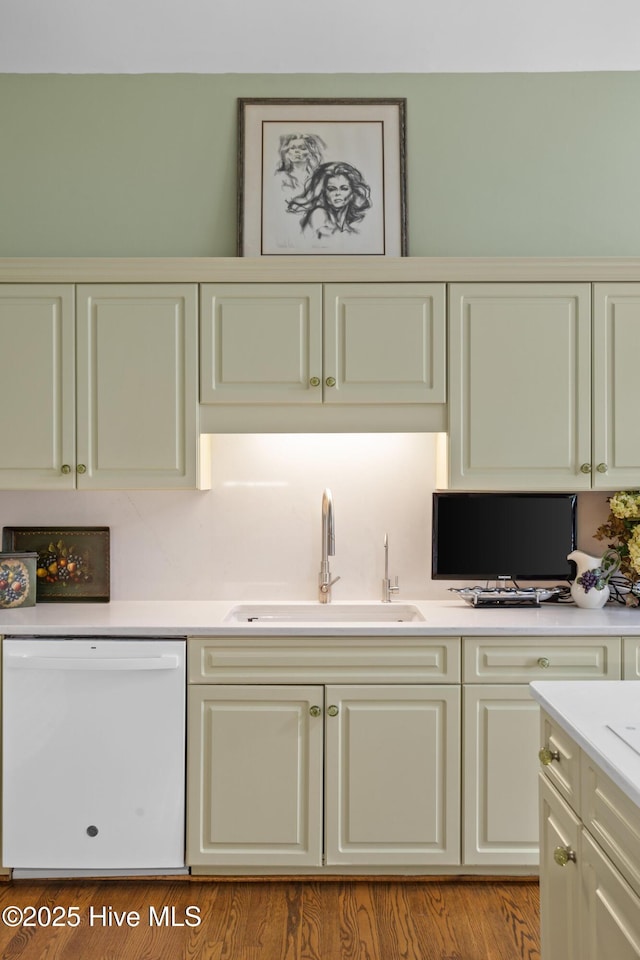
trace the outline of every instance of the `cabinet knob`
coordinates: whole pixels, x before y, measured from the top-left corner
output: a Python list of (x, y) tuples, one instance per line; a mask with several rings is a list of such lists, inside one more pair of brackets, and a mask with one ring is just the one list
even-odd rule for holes
[(77, 465), (76, 470), (78, 474), (85, 474), (87, 470), (87, 466), (81, 463)]
[(541, 763), (546, 766), (551, 764), (554, 760), (559, 762), (560, 758), (559, 751), (550, 749), (549, 747), (544, 747), (539, 751), (538, 756)]
[(338, 715), (339, 713), (339, 707), (335, 705), (331, 705), (327, 708), (327, 712), (330, 717), (334, 717)]
[(320, 716), (322, 712), (321, 707), (315, 705), (310, 707), (309, 712), (312, 717), (318, 717)]
[(589, 463), (583, 463), (580, 468), (581, 473), (586, 474), (592, 473), (591, 472), (591, 464)]
[(325, 382), (326, 386), (330, 387), (334, 387), (336, 384), (336, 380), (335, 378), (330, 376), (326, 378)]
[(607, 473), (608, 469), (608, 467), (606, 463), (603, 462), (598, 464), (596, 468), (597, 472), (601, 473), (602, 474)]
[(312, 376), (309, 381), (311, 386), (316, 387), (320, 385), (320, 378), (316, 376)]
[(547, 656), (543, 656), (538, 658), (537, 663), (540, 668), (545, 669), (550, 668), (550, 660)]
[(559, 846), (554, 849), (553, 857), (556, 864), (563, 867), (567, 865), (570, 862), (576, 863), (576, 854), (571, 848)]
[(71, 473), (71, 467), (70, 465), (65, 463), (61, 467), (61, 473), (65, 475), (67, 475)]

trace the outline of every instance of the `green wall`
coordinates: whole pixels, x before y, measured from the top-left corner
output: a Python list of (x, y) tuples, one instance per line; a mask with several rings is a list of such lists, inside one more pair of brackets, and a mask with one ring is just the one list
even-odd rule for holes
[(416, 256), (640, 256), (640, 73), (563, 74), (239, 75), (0, 75), (0, 256), (234, 256), (236, 251), (236, 97), (407, 97), (409, 254)]

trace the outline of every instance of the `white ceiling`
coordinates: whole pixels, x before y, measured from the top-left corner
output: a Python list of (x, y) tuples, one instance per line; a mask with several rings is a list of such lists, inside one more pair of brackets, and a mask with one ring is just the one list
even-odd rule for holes
[(307, 0), (0, 0), (0, 73), (404, 73), (591, 71), (640, 70), (640, 2), (634, 0), (433, 0), (324, 0), (318, 4)]

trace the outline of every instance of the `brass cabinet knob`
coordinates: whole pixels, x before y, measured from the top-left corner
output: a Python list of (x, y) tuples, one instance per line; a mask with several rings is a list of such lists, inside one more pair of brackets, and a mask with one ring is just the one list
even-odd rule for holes
[(82, 464), (78, 464), (76, 468), (77, 473), (80, 474), (84, 474), (88, 471), (86, 465)]
[(603, 462), (604, 463), (599, 463), (596, 468), (597, 472), (601, 473), (602, 474), (607, 473), (608, 469), (608, 468), (607, 464)]
[(556, 864), (563, 867), (567, 865), (570, 862), (576, 863), (576, 854), (571, 848), (559, 846), (554, 849), (553, 857)]
[(70, 465), (65, 463), (61, 467), (61, 473), (65, 475), (67, 475), (71, 473), (71, 467)]
[(318, 717), (320, 716), (322, 712), (321, 707), (315, 705), (310, 707), (309, 712), (312, 717)]
[(550, 662), (549, 657), (543, 656), (538, 658), (537, 663), (540, 668), (545, 669), (550, 668)]
[(326, 378), (325, 382), (326, 386), (330, 387), (334, 387), (336, 384), (336, 380), (335, 378), (330, 376)]
[(559, 762), (560, 758), (559, 751), (550, 749), (549, 747), (544, 747), (539, 751), (538, 756), (541, 763), (546, 766), (551, 764), (554, 760)]
[(320, 385), (320, 378), (316, 376), (312, 376), (309, 381), (311, 386), (316, 387)]
[(331, 705), (327, 708), (327, 712), (329, 716), (334, 717), (338, 715), (339, 713), (339, 707), (335, 705)]
[(587, 474), (591, 473), (591, 464), (589, 463), (583, 463), (580, 468), (580, 470), (583, 474)]

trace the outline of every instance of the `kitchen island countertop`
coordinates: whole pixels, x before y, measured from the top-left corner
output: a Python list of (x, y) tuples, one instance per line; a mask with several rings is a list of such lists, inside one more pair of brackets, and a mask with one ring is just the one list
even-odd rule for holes
[[(245, 599), (201, 601), (113, 601), (109, 603), (40, 603), (33, 607), (0, 610), (0, 635), (76, 636), (81, 635), (109, 636), (113, 635), (170, 637), (175, 636), (333, 636), (341, 634), (371, 636), (493, 636), (498, 635), (521, 636), (640, 636), (640, 609), (611, 604), (600, 610), (581, 609), (571, 604), (547, 603), (539, 607), (495, 608), (475, 608), (460, 600), (441, 601), (403, 600), (397, 603), (416, 605), (424, 617), (424, 621), (368, 622), (333, 620), (325, 624), (288, 620), (281, 622), (230, 622), (225, 619), (237, 604), (268, 603)], [(332, 603), (332, 614), (341, 605)], [(350, 606), (356, 601), (342, 601)]]

